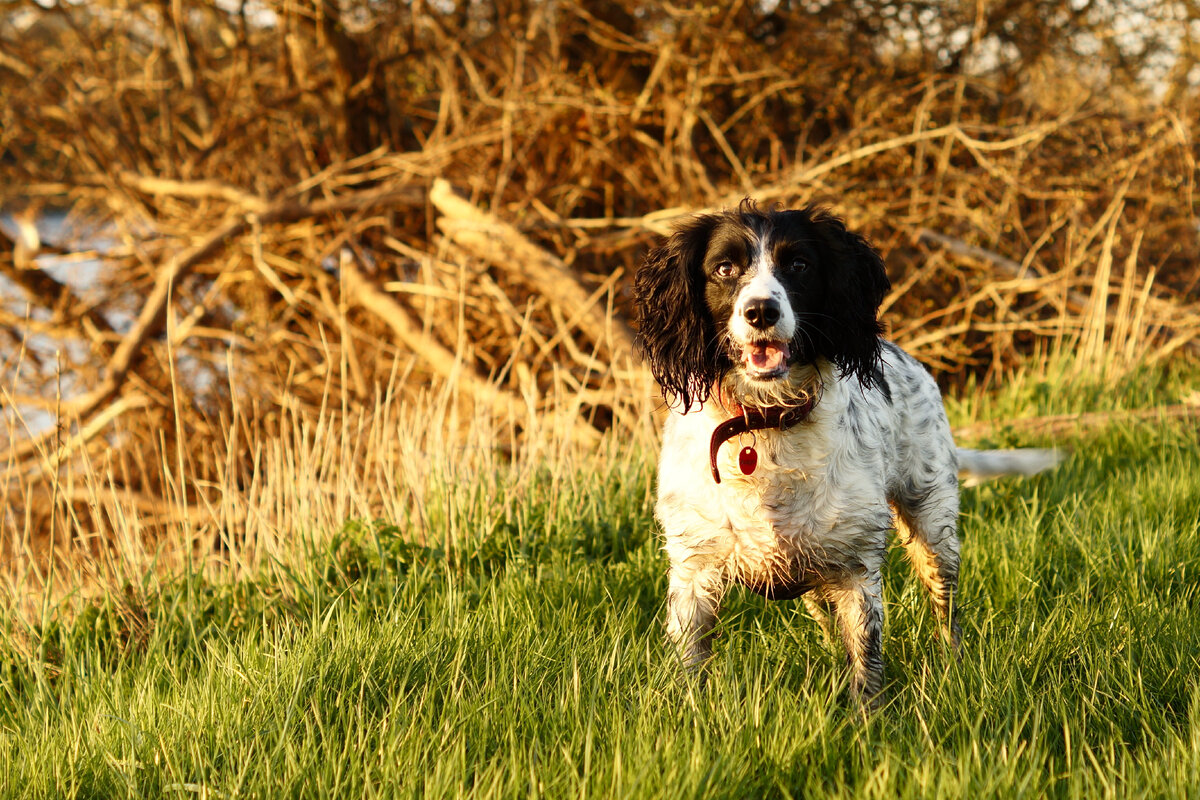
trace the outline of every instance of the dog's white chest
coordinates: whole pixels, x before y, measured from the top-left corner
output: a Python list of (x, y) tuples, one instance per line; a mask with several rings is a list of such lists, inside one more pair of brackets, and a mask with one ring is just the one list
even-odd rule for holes
[[(722, 483), (715, 484), (709, 470), (708, 446), (714, 422), (703, 414), (674, 417), (664, 432), (664, 456), (660, 465), (658, 515), (666, 533), (668, 553), (676, 549), (675, 555), (698, 554), (721, 563), (729, 576), (750, 584), (768, 584), (820, 574), (831, 564), (843, 564), (846, 555), (861, 546), (861, 525), (847, 523), (864, 509), (851, 509), (847, 498), (837, 497), (838, 487), (852, 485), (854, 481), (831, 480), (830, 470), (838, 470), (839, 445), (825, 433), (829, 426), (815, 419), (787, 432), (767, 431), (732, 439), (720, 447), (718, 462)], [(737, 456), (743, 446), (753, 446), (758, 460), (752, 474), (741, 474)], [(871, 481), (871, 477), (863, 474), (858, 481)]]

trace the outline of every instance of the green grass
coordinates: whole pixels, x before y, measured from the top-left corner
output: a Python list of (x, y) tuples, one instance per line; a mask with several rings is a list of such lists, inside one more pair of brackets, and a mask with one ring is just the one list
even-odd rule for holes
[[(1156, 424), (1117, 425), (1071, 442), (1075, 455), (1056, 472), (1027, 480), (1003, 480), (963, 492), (963, 655), (957, 662), (943, 651), (923, 599), (901, 558), (891, 558), (887, 572), (886, 705), (865, 720), (844, 695), (841, 653), (825, 645), (799, 603), (773, 603), (735, 591), (727, 602), (707, 683), (682, 680), (661, 639), (665, 568), (651, 514), (653, 454), (631, 450), (589, 468), (527, 480), (504, 507), (492, 506), (493, 492), (451, 482), (423, 514), (424, 544), (413, 543), (407, 520), (348, 524), (339, 533), (315, 537), (300, 568), (272, 570), (254, 581), (219, 582), (195, 574), (137, 585), (27, 628), (13, 612), (0, 611), (0, 794), (13, 797), (900, 797), (1182, 797), (1200, 790), (1200, 462), (1195, 427)], [(950, 403), (956, 421), (1009, 413), (1047, 413), (1088, 407), (1137, 407), (1172, 401), (1197, 384), (1195, 372), (1129, 380), (1111, 391), (1049, 392), (1032, 382), (982, 401)], [(488, 477), (503, 495), (505, 475)]]

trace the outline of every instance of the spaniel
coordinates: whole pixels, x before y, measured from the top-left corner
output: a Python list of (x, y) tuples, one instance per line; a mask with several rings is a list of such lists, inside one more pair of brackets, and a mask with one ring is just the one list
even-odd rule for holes
[(670, 566), (666, 629), (688, 667), (697, 667), (711, 655), (710, 637), (724, 593), (735, 582), (773, 599), (800, 598), (829, 635), (836, 627), (845, 646), (853, 693), (867, 702), (876, 697), (883, 682), (881, 572), (888, 532), (895, 528), (950, 643), (957, 649), (960, 636), (956, 604), (960, 558), (957, 532), (959, 478), (1036, 472), (1058, 462), (1053, 450), (971, 451), (955, 447), (938, 388), (926, 368), (882, 337), (877, 311), (890, 285), (880, 256), (864, 238), (848, 230), (841, 220), (820, 208), (763, 211), (747, 200), (737, 210), (694, 216), (648, 255), (635, 276), (639, 345), (671, 408), (663, 433), (656, 506)]

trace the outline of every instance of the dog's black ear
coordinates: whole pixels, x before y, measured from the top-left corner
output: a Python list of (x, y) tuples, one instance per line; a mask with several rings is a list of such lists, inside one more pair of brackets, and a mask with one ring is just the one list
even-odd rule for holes
[(883, 260), (877, 251), (860, 235), (849, 231), (842, 220), (824, 211), (815, 211), (813, 220), (821, 234), (824, 254), (826, 281), (826, 316), (821, 320), (822, 334), (817, 338), (824, 354), (848, 375), (853, 375), (865, 386), (870, 386), (877, 375), (881, 351), (882, 326), (877, 317), (877, 311), (890, 287)]
[(635, 275), (634, 291), (639, 327), (637, 338), (638, 346), (668, 401), (680, 403), (685, 411), (693, 402), (706, 400), (719, 373), (718, 335), (704, 297), (706, 280), (703, 270), (703, 261), (711, 233), (717, 222), (716, 217), (705, 215), (693, 218), (678, 228), (665, 244), (650, 251)]

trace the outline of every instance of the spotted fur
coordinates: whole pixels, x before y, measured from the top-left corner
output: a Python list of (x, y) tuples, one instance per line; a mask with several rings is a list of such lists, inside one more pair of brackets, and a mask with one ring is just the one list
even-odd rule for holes
[[(727, 587), (737, 582), (775, 598), (800, 596), (827, 632), (840, 631), (856, 695), (874, 699), (883, 682), (881, 569), (888, 533), (895, 528), (953, 647), (960, 638), (955, 599), (959, 581), (958, 488), (959, 459), (1012, 471), (1000, 458), (979, 458), (955, 447), (937, 385), (920, 363), (881, 337), (876, 312), (889, 284), (877, 251), (835, 217), (821, 210), (763, 211), (746, 202), (735, 211), (694, 217), (648, 256), (635, 279), (642, 349), (672, 408), (664, 428), (656, 508), (670, 565), (666, 629), (688, 667), (699, 667), (711, 654), (710, 634)], [(769, 429), (729, 440), (719, 450), (720, 485), (709, 475), (708, 448), (713, 429), (742, 407), (796, 406), (811, 396), (818, 400), (806, 420), (785, 430)], [(746, 476), (738, 467), (738, 451), (748, 443), (758, 452), (757, 468)]]

